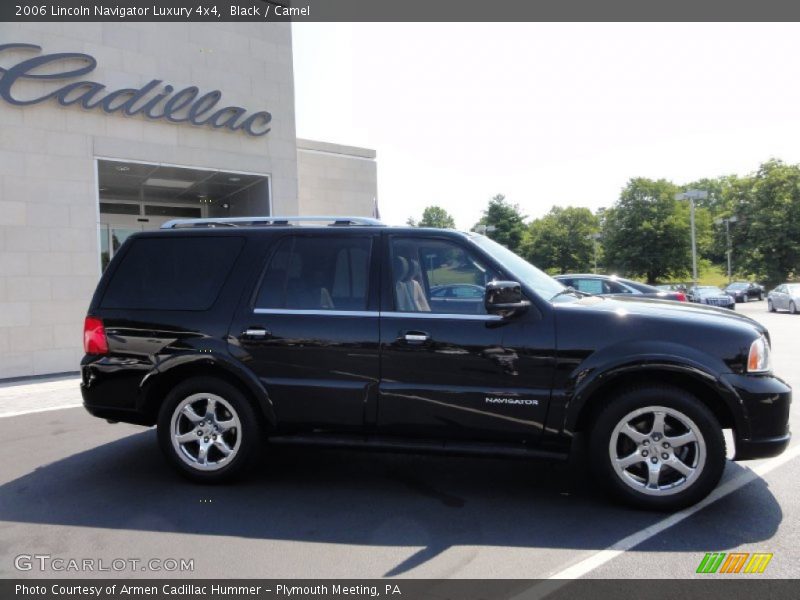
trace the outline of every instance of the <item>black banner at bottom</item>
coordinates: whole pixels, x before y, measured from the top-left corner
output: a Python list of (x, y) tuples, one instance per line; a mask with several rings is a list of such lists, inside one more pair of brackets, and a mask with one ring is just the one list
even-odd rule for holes
[(398, 580), (390, 579), (358, 580), (282, 580), (271, 579), (213, 580), (138, 580), (82, 579), (0, 580), (0, 598), (36, 600), (128, 600), (132, 599), (163, 600), (251, 600), (255, 599), (282, 600), (369, 600), (374, 598), (404, 600), (581, 600), (617, 600), (645, 598), (649, 600), (753, 600), (795, 600), (800, 597), (800, 581), (733, 577), (681, 580), (632, 579), (626, 580)]

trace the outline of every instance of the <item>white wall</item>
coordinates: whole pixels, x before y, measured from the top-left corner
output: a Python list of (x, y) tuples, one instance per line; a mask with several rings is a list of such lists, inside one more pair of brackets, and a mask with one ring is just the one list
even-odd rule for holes
[(299, 187), (298, 191), (300, 212), (307, 215), (332, 215), (371, 216), (377, 194), (377, 173), (376, 154), (374, 150), (315, 141), (298, 139), (298, 175)]
[[(139, 86), (158, 78), (178, 89), (195, 84), (202, 92), (220, 89), (223, 95), (220, 106), (236, 105), (273, 113), (272, 130), (266, 136), (254, 138), (242, 133), (171, 123), (58, 105), (55, 101), (28, 107), (12, 106), (0, 100), (0, 378), (77, 370), (82, 351), (82, 323), (99, 274), (95, 156), (270, 174), (275, 214), (297, 214), (297, 160), (290, 24), (286, 23), (71, 23), (0, 23), (0, 39), (4, 43), (31, 43), (43, 46), (43, 53), (82, 52), (95, 56), (99, 67), (84, 78), (106, 84), (109, 90)], [(10, 65), (16, 58), (0, 52), (0, 65)]]

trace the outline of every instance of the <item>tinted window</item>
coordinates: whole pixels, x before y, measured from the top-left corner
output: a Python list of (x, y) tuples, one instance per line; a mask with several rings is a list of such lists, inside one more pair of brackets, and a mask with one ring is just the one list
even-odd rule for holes
[(295, 236), (284, 239), (274, 253), (264, 275), (256, 302), (256, 308), (265, 308), (299, 310), (365, 310), (367, 306), (371, 237), (340, 238)]
[(102, 308), (117, 309), (166, 310), (207, 310), (213, 305), (243, 246), (242, 238), (204, 236), (200, 237), (149, 238), (136, 239), (124, 255), (109, 284), (101, 304)]
[(457, 244), (443, 240), (406, 238), (392, 240), (392, 269), (395, 309), (401, 312), (422, 312), (445, 313), (486, 314), (482, 292), (488, 282), (498, 278), (496, 272), (486, 266), (475, 256)]
[(603, 281), (605, 292), (603, 293), (612, 294), (629, 294), (634, 292), (625, 285), (615, 281), (606, 280), (608, 281)]
[(665, 291), (670, 289), (670, 286), (652, 286), (638, 282), (634, 281), (627, 280), (623, 280), (619, 282), (628, 287), (643, 293), (655, 293), (659, 291)]

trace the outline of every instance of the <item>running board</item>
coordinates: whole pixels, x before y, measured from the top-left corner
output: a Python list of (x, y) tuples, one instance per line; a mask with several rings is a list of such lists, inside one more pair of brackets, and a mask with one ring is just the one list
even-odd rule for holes
[(436, 441), (378, 436), (350, 435), (319, 433), (269, 436), (269, 443), (278, 445), (314, 446), (332, 448), (374, 450), (403, 453), (428, 453), (467, 456), (495, 457), (528, 459), (546, 459), (563, 461), (568, 459), (568, 453), (564, 453), (533, 448), (520, 444), (476, 442)]

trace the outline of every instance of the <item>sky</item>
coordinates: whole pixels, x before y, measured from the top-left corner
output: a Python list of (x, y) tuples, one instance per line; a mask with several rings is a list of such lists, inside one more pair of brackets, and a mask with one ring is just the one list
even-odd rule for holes
[(377, 150), (379, 204), (382, 218), (390, 224), (402, 224), (410, 217), (419, 218), (426, 206), (437, 204), (450, 212), (462, 230), (473, 227), (491, 197), (500, 192), (532, 219), (543, 215), (553, 206), (611, 207), (631, 177), (667, 178), (680, 185), (704, 177), (750, 173), (771, 157), (800, 163), (800, 24), (378, 24), (294, 23), (293, 28), (297, 136)]

